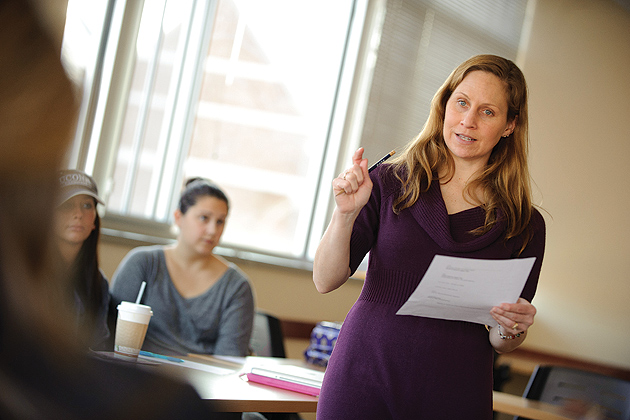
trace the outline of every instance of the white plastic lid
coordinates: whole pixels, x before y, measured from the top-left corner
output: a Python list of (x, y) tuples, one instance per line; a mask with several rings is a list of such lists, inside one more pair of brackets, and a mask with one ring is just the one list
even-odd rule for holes
[(117, 308), (119, 310), (140, 314), (149, 315), (153, 316), (153, 313), (150, 306), (146, 305), (138, 304), (131, 302), (122, 301)]

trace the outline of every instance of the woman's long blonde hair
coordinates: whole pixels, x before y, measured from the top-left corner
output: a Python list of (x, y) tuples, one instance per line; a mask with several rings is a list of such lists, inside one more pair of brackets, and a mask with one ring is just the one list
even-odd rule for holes
[[(493, 74), (505, 83), (508, 107), (507, 122), (516, 120), (515, 129), (509, 137), (501, 139), (492, 151), (487, 165), (480, 175), (466, 186), (465, 196), (473, 197), (472, 192), (478, 189), (484, 191), (486, 202), (482, 204), (486, 213), (485, 225), (473, 232), (480, 235), (490, 230), (500, 216), (507, 220), (506, 240), (517, 236), (526, 231), (532, 212), (530, 177), (527, 164), (528, 146), (528, 124), (527, 85), (521, 70), (511, 61), (495, 55), (477, 55), (460, 64), (450, 75), (435, 95), (431, 103), (430, 114), (421, 132), (407, 145), (405, 149), (392, 163), (392, 169), (402, 183), (402, 193), (395, 201), (393, 210), (397, 213), (415, 203), (422, 192), (426, 192), (439, 170), (445, 170), (446, 176), (440, 182), (448, 182), (454, 174), (454, 161), (443, 138), (443, 130), (446, 105), (453, 92), (461, 82), (472, 71), (483, 71)], [(526, 235), (523, 248), (529, 240), (529, 234)]]

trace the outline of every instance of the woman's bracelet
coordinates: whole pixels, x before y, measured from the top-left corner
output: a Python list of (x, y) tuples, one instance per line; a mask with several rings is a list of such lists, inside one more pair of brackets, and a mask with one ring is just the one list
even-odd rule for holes
[(513, 339), (521, 336), (522, 332), (521, 334), (520, 332), (515, 335), (506, 335), (502, 333), (501, 329), (501, 325), (498, 325), (498, 333), (501, 339), (505, 340), (506, 339)]

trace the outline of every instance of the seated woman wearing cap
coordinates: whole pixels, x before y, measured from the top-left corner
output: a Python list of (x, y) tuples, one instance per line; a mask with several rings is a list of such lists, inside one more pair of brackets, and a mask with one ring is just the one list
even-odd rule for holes
[(147, 283), (142, 298), (142, 303), (151, 306), (153, 312), (142, 349), (163, 354), (185, 354), (190, 353), (241, 356), (248, 355), (254, 315), (254, 300), (252, 288), (246, 275), (235, 265), (212, 253), (221, 238), (228, 215), (229, 205), (227, 196), (219, 187), (205, 179), (193, 178), (187, 182), (174, 215), (179, 232), (176, 243), (170, 246), (159, 246), (139, 247), (129, 252), (113, 275), (111, 286), (112, 301), (116, 305), (122, 301), (135, 301), (143, 281)]
[(88, 331), (93, 331), (93, 336), (87, 340), (91, 348), (99, 348), (111, 335), (107, 324), (109, 301), (108, 281), (99, 268), (97, 250), (100, 231), (100, 219), (96, 209), (97, 203), (104, 204), (98, 195), (96, 183), (89, 175), (77, 170), (63, 170), (58, 175), (60, 190), (59, 203), (54, 213), (54, 224), (55, 242), (60, 258), (61, 269), (72, 280), (78, 323)]

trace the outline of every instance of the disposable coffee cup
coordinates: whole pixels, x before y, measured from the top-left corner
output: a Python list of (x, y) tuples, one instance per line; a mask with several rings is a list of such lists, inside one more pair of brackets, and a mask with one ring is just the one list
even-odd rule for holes
[(139, 352), (142, 348), (149, 322), (153, 313), (150, 306), (123, 301), (117, 307), (118, 313), (115, 338), (114, 353), (115, 357), (130, 360), (137, 360)]

